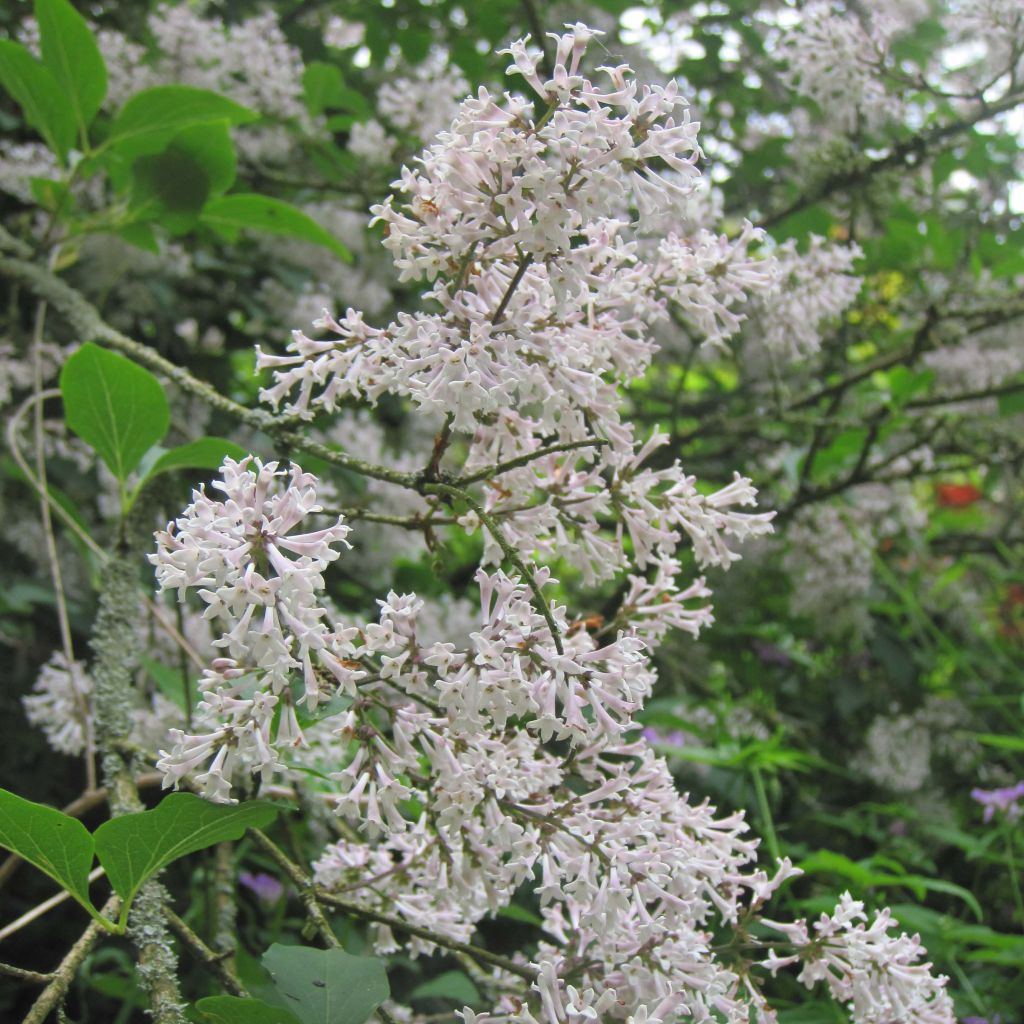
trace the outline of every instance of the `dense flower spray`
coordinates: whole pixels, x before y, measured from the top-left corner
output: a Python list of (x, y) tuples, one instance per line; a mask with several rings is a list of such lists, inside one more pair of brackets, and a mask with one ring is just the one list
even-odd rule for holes
[[(374, 328), (355, 310), (320, 320), (321, 340), (297, 332), (287, 354), (259, 353), (260, 366), (275, 371), (264, 399), (306, 419), (390, 393), (444, 419), (429, 465), (408, 484), (426, 500), (428, 518), (450, 505), (462, 527), (485, 535), (476, 623), (468, 636), (425, 636), (421, 597), (390, 592), (373, 622), (342, 622), (326, 596), (324, 574), (347, 543), (348, 526), (336, 515), (319, 528), (318, 480), (294, 466), (226, 461), (217, 498), (200, 491), (176, 523), (158, 535), (154, 563), (163, 589), (196, 592), (222, 633), (206, 676), (197, 731), (176, 733), (160, 764), (170, 785), (190, 774), (216, 799), (229, 799), (249, 771), (270, 777), (310, 768), (301, 778), (349, 826), (314, 865), (317, 880), (363, 906), (415, 922), (441, 938), (465, 940), (525, 884), (539, 896), (544, 939), (488, 979), (495, 1009), (485, 1016), (462, 1010), (463, 1021), (563, 1024), (584, 1020), (751, 1022), (775, 1020), (760, 990), (768, 973), (793, 962), (806, 983), (823, 980), (859, 1023), (953, 1020), (943, 980), (931, 976), (916, 940), (890, 937), (885, 913), (865, 927), (861, 907), (846, 900), (819, 924), (770, 924), (788, 939), (786, 954), (745, 953), (744, 937), (772, 892), (796, 870), (784, 859), (771, 876), (754, 865), (758, 850), (741, 813), (719, 818), (708, 802), (685, 798), (633, 719), (655, 685), (651, 650), (670, 628), (696, 633), (711, 622), (706, 581), (683, 577), (679, 546), (686, 543), (699, 565), (730, 566), (743, 539), (771, 531), (771, 513), (749, 512), (757, 492), (740, 474), (719, 490), (703, 487), (663, 453), (667, 438), (658, 431), (640, 438), (622, 417), (618, 386), (644, 372), (656, 347), (649, 328), (675, 307), (713, 345), (735, 332), (748, 299), (780, 288), (777, 258), (755, 252), (761, 233), (748, 224), (736, 240), (706, 231), (656, 240), (651, 233), (686, 202), (700, 153), (694, 125), (675, 87), (639, 87), (625, 66), (598, 69), (601, 86), (583, 74), (590, 29), (578, 24), (557, 38), (551, 76), (523, 40), (506, 51), (535, 98), (477, 92), (375, 212), (402, 277), (431, 282), (424, 310)], [(629, 572), (616, 611), (576, 619), (558, 600), (547, 562), (558, 556), (590, 582)], [(391, 929), (376, 924), (372, 938), (381, 953), (399, 948)], [(736, 929), (731, 955), (716, 952), (713, 933)], [(422, 935), (409, 941), (410, 954), (430, 953), (435, 944)], [(834, 308), (810, 295), (797, 301), (822, 316)]]

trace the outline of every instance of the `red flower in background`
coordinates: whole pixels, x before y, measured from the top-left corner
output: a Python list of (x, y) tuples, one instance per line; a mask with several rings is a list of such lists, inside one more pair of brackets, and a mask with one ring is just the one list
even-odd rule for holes
[(972, 484), (966, 484), (939, 483), (936, 487), (936, 495), (939, 506), (950, 508), (968, 508), (983, 497), (983, 492)]

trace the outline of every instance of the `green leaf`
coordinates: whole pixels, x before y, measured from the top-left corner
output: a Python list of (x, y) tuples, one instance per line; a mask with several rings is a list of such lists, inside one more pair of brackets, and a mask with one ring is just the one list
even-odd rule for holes
[(246, 457), (249, 453), (239, 445), (227, 439), (213, 436), (201, 438), (186, 444), (169, 450), (159, 457), (147, 473), (144, 482), (147, 483), (157, 475), (183, 468), (214, 470), (219, 469), (227, 456), (237, 461)]
[(162, 226), (173, 234), (185, 233), (194, 225), (204, 205), (210, 198), (223, 194), (234, 182), (236, 171), (236, 158), (226, 121), (210, 124), (194, 125), (175, 136), (161, 152), (137, 157), (131, 169), (131, 200), (130, 215), (140, 220), (158, 220)]
[(1019, 414), (1024, 412), (1024, 383), (1022, 383), (1017, 390), (1008, 392), (999, 396), (998, 401), (998, 411), (1000, 416), (1007, 416)]
[(39, 26), (42, 60), (55, 79), (72, 111), (83, 141), (87, 139), (87, 130), (105, 98), (107, 90), (107, 72), (104, 61), (92, 32), (84, 19), (67, 0), (35, 0), (35, 15)]
[(273, 944), (263, 956), (263, 964), (272, 976), (278, 996), (295, 1014), (303, 1024), (363, 1024), (390, 993), (383, 962), (379, 958), (353, 956), (338, 948), (323, 950), (308, 947)]
[(88, 342), (69, 358), (61, 371), (60, 384), (67, 424), (72, 431), (93, 447), (117, 478), (123, 483), (148, 449), (163, 438), (169, 426), (169, 407), (161, 385), (154, 376), (128, 359)]
[(95, 916), (96, 912), (90, 901), (88, 876), (94, 859), (94, 841), (85, 826), (78, 820), (56, 809), (26, 800), (0, 788), (0, 844), (47, 874)]
[(231, 996), (215, 996), (201, 999), (194, 1005), (203, 1017), (215, 1024), (299, 1024), (298, 1019), (288, 1009), (272, 1006), (255, 998), (242, 998)]
[(50, 212), (54, 212), (71, 205), (71, 193), (67, 186), (62, 182), (46, 178), (34, 177), (30, 179), (30, 187), (33, 197), (39, 205)]
[(137, 248), (159, 255), (160, 247), (156, 237), (151, 226), (141, 221), (124, 225), (112, 232)]
[(515, 903), (511, 903), (499, 908), (496, 916), (541, 927), (543, 927), (543, 920), (534, 912)]
[(27, 122), (38, 131), (52, 151), (64, 162), (74, 140), (75, 128), (74, 115), (52, 73), (31, 55), (25, 47), (8, 40), (0, 40), (0, 83), (19, 105)]
[(296, 238), (329, 248), (347, 262), (351, 261), (351, 253), (318, 223), (302, 211), (282, 200), (257, 194), (234, 194), (208, 203), (203, 210), (201, 220), (231, 240), (235, 239), (242, 228)]
[(115, 147), (119, 155), (127, 159), (161, 151), (167, 143), (184, 129), (197, 125), (224, 121), (232, 125), (249, 122), (258, 118), (258, 114), (214, 92), (189, 86), (167, 85), (154, 87), (135, 94), (125, 104), (115, 118), (106, 144)]
[(480, 995), (472, 981), (464, 972), (454, 970), (445, 972), (417, 986), (409, 996), (411, 1001), (433, 998), (448, 1000), (460, 1006), (477, 1005), (480, 1001)]
[(318, 61), (311, 61), (306, 66), (302, 79), (305, 103), (310, 113), (314, 116), (322, 114), (325, 109), (343, 106), (342, 98), (345, 83), (340, 70), (336, 65)]
[(1024, 752), (1024, 737), (1008, 735), (985, 733), (974, 733), (973, 738), (982, 744), (1000, 749), (1008, 750), (1016, 752)]
[(175, 860), (223, 841), (240, 838), (248, 827), (264, 827), (272, 821), (278, 811), (276, 807), (264, 801), (252, 801), (237, 805), (212, 803), (190, 793), (171, 793), (154, 809), (110, 819), (94, 832), (96, 853), (114, 889), (127, 905), (144, 882)]

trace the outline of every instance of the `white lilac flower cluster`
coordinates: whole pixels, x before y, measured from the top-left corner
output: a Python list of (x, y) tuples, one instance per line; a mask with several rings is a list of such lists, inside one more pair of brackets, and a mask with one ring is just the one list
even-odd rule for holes
[(814, 101), (834, 132), (851, 133), (861, 129), (874, 130), (900, 116), (900, 99), (886, 89), (883, 72), (889, 60), (889, 49), (895, 34), (915, 20), (916, 3), (896, 5), (873, 2), (865, 5), (862, 12), (850, 8), (840, 13), (829, 0), (814, 0), (802, 9), (799, 22), (783, 34), (778, 49), (778, 55), (785, 63), (781, 79), (800, 95)]
[(863, 254), (857, 244), (835, 245), (818, 236), (811, 235), (807, 252), (798, 252), (795, 240), (791, 239), (778, 248), (774, 254), (776, 269), (775, 287), (755, 299), (756, 323), (762, 330), (761, 342), (772, 353), (791, 360), (815, 354), (821, 347), (820, 325), (836, 318), (852, 305), (861, 287), (861, 279), (852, 274), (853, 265)]
[[(158, 535), (154, 563), (162, 589), (196, 593), (223, 633), (203, 682), (203, 733), (176, 732), (159, 763), (169, 785), (189, 775), (214, 799), (229, 799), (244, 769), (268, 779), (299, 755), (349, 829), (315, 864), (317, 882), (426, 930), (404, 945), (412, 955), (432, 952), (435, 937), (464, 940), (527, 884), (540, 898), (545, 938), (514, 973), (496, 968), (494, 1013), (460, 1012), (466, 1023), (557, 1024), (605, 1018), (656, 1024), (677, 1020), (774, 1021), (749, 960), (721, 958), (713, 948), (715, 931), (747, 919), (795, 869), (783, 860), (773, 878), (754, 866), (757, 849), (741, 813), (719, 818), (710, 805), (683, 797), (634, 720), (656, 681), (651, 649), (670, 628), (696, 633), (711, 621), (703, 579), (680, 586), (677, 547), (687, 541), (700, 565), (730, 565), (736, 541), (770, 531), (770, 514), (737, 511), (755, 500), (751, 482), (742, 477), (710, 494), (662, 452), (666, 439), (659, 431), (642, 440), (620, 419), (618, 385), (644, 371), (654, 347), (646, 328), (672, 301), (691, 314), (706, 297), (687, 282), (732, 259), (729, 243), (690, 246), (692, 267), (662, 253), (649, 264), (640, 259), (638, 237), (684, 197), (697, 153), (695, 129), (673, 87), (639, 89), (622, 66), (605, 70), (609, 88), (601, 90), (580, 72), (590, 30), (578, 25), (557, 40), (554, 74), (545, 81), (524, 41), (511, 46), (514, 66), (547, 106), (539, 120), (527, 100), (479, 92), (400, 183), (403, 196), (375, 209), (402, 275), (436, 280), (428, 296), (441, 312), (406, 314), (384, 329), (372, 328), (354, 311), (322, 322), (335, 336), (317, 342), (297, 333), (291, 355), (259, 357), (277, 376), (265, 397), (309, 419), (350, 399), (409, 398), (426, 415), (448, 414), (471, 486), (485, 481), (483, 497), (458, 522), (487, 536), (476, 623), (441, 635), (416, 594), (388, 593), (373, 623), (340, 623), (325, 594), (324, 573), (348, 541), (341, 517), (310, 531), (305, 520), (322, 513), (313, 476), (254, 459), (224, 462), (218, 498), (201, 491), (173, 525)], [(839, 998), (895, 1006), (878, 971), (901, 971), (909, 1007), (940, 1006), (943, 982), (917, 966), (915, 940), (870, 938), (873, 961), (838, 923), (833, 960), (843, 964), (855, 994), (826, 978)], [(574, 619), (556, 599), (549, 568), (509, 575), (499, 565), (510, 547), (526, 562), (564, 557), (593, 581), (633, 568), (616, 615)], [(760, 273), (740, 255), (721, 294), (717, 322)], [(812, 973), (829, 938), (820, 930), (798, 961)], [(389, 927), (372, 926), (378, 952), (400, 948)], [(553, 442), (583, 444), (584, 450), (541, 452)], [(437, 465), (426, 480), (455, 478)], [(424, 486), (431, 514), (438, 493)]]
[(822, 914), (811, 931), (804, 922), (785, 924), (763, 920), (765, 924), (785, 935), (795, 952), (781, 957), (773, 951), (763, 964), (774, 973), (783, 966), (798, 963), (803, 964), (798, 978), (809, 988), (818, 982), (825, 982), (835, 999), (847, 1005), (854, 1024), (888, 1024), (895, 1021), (917, 1024), (947, 1024), (955, 1018), (951, 1000), (941, 980), (930, 975), (930, 964), (921, 962), (924, 952), (917, 937), (889, 933), (898, 925), (886, 907), (878, 911), (869, 922), (863, 903), (844, 893), (833, 915)]
[[(754, 502), (755, 491), (744, 477), (713, 495), (703, 495), (677, 464), (654, 471), (643, 464), (666, 439), (660, 433), (641, 440), (619, 416), (618, 385), (643, 373), (656, 347), (648, 327), (673, 303), (714, 342), (735, 331), (741, 319), (732, 309), (748, 291), (771, 286), (774, 274), (745, 251), (760, 235), (749, 224), (734, 242), (702, 230), (693, 240), (672, 235), (657, 246), (650, 261), (640, 258), (637, 231), (680, 205), (696, 173), (696, 129), (673, 85), (639, 88), (624, 66), (602, 69), (609, 86), (600, 89), (579, 72), (590, 31), (579, 28), (559, 39), (555, 78), (540, 80), (537, 59), (522, 42), (512, 46), (513, 66), (548, 105), (538, 121), (529, 101), (509, 95), (500, 103), (485, 90), (463, 103), (454, 121), (414, 168), (403, 169), (399, 195), (374, 208), (403, 279), (435, 278), (426, 298), (442, 312), (405, 314), (384, 328), (371, 327), (355, 309), (338, 320), (328, 313), (315, 324), (332, 335), (316, 340), (296, 331), (288, 355), (258, 354), (259, 367), (274, 369), (274, 381), (262, 394), (269, 403), (306, 418), (336, 410), (345, 399), (376, 400), (385, 393), (407, 396), (424, 412), (450, 415), (454, 429), (471, 435), (465, 468), (471, 471), (535, 452), (547, 443), (602, 440), (605, 447), (582, 454), (537, 459), (483, 491), (485, 509), (503, 520), (507, 539), (526, 556), (559, 553), (579, 565), (588, 580), (606, 577), (627, 565), (626, 536), (639, 568), (671, 556), (683, 533), (693, 538), (701, 564), (727, 564), (734, 557), (722, 535), (740, 538), (768, 532), (770, 515), (735, 511)], [(487, 558), (498, 562), (502, 550), (492, 537)], [(617, 517), (624, 526), (610, 536), (602, 527)]]
[[(85, 665), (77, 660), (69, 664), (63, 652), (57, 650), (41, 668), (31, 692), (21, 698), (27, 721), (41, 730), (51, 748), (59, 753), (74, 756), (82, 754), (91, 744), (90, 733), (94, 716), (93, 693), (94, 685)], [(126, 739), (149, 748), (165, 742), (170, 727), (181, 722), (182, 715), (179, 707), (157, 691), (150, 696), (139, 695), (138, 703), (130, 708), (131, 729)]]
[(458, 111), (459, 103), (469, 90), (468, 84), (458, 69), (447, 65), (442, 52), (434, 52), (420, 65), (383, 83), (377, 93), (374, 118), (351, 125), (347, 150), (368, 164), (388, 164), (406, 153), (410, 140), (423, 144), (448, 127)]

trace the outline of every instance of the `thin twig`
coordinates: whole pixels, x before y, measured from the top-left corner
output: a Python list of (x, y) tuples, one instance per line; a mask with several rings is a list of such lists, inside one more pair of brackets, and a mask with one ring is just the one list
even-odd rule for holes
[(165, 908), (165, 915), (169, 926), (196, 960), (217, 979), (229, 994), (244, 998), (250, 994), (227, 963), (231, 952), (219, 953), (209, 947), (191, 928), (187, 923), (170, 908)]
[(549, 445), (471, 474), (466, 475), (453, 481), (455, 487), (465, 487), (482, 480), (495, 478), (505, 473), (525, 466), (534, 461), (553, 454), (587, 448), (602, 448), (610, 443), (604, 438), (594, 438), (589, 440), (561, 442)]
[[(71, 897), (70, 891), (62, 889), (59, 893), (40, 903), (7, 925), (0, 929), (0, 941), (2, 941), (38, 919)], [(88, 880), (91, 884), (105, 873), (103, 867), (96, 867), (89, 873)]]
[[(49, 1016), (63, 1000), (79, 968), (92, 948), (104, 933), (104, 928), (99, 922), (93, 921), (74, 944), (54, 972), (52, 979), (33, 1005), (22, 1024), (43, 1024)], [(101, 914), (109, 920), (117, 917), (120, 900), (113, 894), (101, 909)]]
[(0, 962), (0, 974), (21, 981), (28, 983), (41, 984), (47, 984), (53, 980), (53, 974), (42, 973), (22, 968), (2, 962)]
[[(32, 337), (33, 388), (34, 407), (33, 432), (35, 455), (35, 471), (40, 484), (39, 507), (51, 577), (62, 649), (84, 738), (83, 753), (87, 790), (95, 790), (97, 783), (95, 744), (91, 715), (89, 713), (81, 670), (76, 659), (65, 595), (62, 570), (50, 511), (45, 460), (45, 437), (41, 395), (43, 391), (42, 350), (48, 304), (43, 298), (37, 302)], [(55, 246), (50, 255), (51, 269), (59, 255), (59, 246)]]

